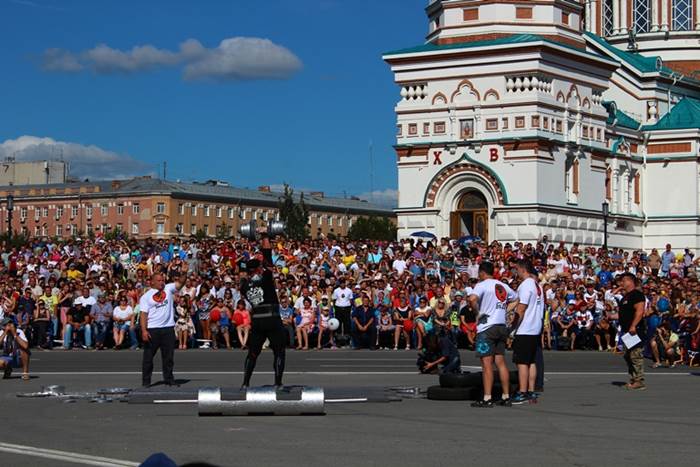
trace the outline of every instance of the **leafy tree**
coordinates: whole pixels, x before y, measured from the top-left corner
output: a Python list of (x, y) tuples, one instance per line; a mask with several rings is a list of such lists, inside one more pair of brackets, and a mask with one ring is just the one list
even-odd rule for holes
[(117, 227), (113, 228), (115, 229), (110, 229), (104, 236), (103, 238), (108, 241), (113, 240), (128, 240), (128, 234), (121, 229)]
[(13, 234), (10, 239), (6, 232), (0, 235), (0, 244), (6, 245), (10, 247), (19, 248), (23, 247), (29, 243), (29, 236), (21, 233), (17, 233), (15, 230)]
[(195, 239), (200, 240), (207, 238), (207, 235), (203, 228), (199, 228), (193, 236)]
[(302, 240), (309, 237), (308, 221), (309, 219), (309, 211), (304, 200), (303, 192), (299, 198), (299, 202), (295, 202), (294, 191), (286, 183), (284, 187), (284, 192), (280, 199), (279, 206), (280, 220), (286, 223), (287, 227), (286, 233), (289, 238), (298, 240)]
[(220, 225), (217, 225), (216, 230), (216, 238), (219, 240), (226, 240), (229, 238), (228, 231), (228, 227), (226, 223), (225, 222)]
[(395, 240), (397, 235), (397, 229), (393, 222), (388, 218), (371, 217), (361, 217), (356, 220), (350, 228), (348, 232), (348, 237), (352, 240), (379, 240), (388, 241)]

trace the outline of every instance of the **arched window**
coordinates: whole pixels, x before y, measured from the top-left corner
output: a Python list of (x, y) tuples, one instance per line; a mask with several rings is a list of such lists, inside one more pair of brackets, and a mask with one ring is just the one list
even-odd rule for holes
[(693, 13), (692, 0), (673, 0), (673, 6), (672, 10), (673, 18), (672, 29), (679, 31), (689, 31), (693, 29), (692, 24)]
[(644, 33), (650, 31), (651, 19), (651, 9), (650, 0), (634, 0), (633, 9), (633, 26), (636, 33)]
[(602, 33), (605, 37), (613, 35), (614, 24), (613, 7), (613, 0), (602, 0), (603, 5), (602, 12)]
[(606, 172), (605, 181), (605, 196), (608, 201), (612, 200), (612, 170), (611, 168), (607, 168)]

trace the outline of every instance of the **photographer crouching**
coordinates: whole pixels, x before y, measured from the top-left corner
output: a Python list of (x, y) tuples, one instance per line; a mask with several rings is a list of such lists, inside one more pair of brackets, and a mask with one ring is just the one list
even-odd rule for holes
[(27, 381), (30, 379), (29, 374), (29, 367), (30, 353), (28, 341), (24, 333), (21, 329), (17, 329), (14, 321), (10, 318), (4, 318), (0, 323), (0, 368), (3, 372), (3, 379), (9, 379), (12, 373), (13, 368), (18, 368), (21, 366), (23, 371), (22, 380)]

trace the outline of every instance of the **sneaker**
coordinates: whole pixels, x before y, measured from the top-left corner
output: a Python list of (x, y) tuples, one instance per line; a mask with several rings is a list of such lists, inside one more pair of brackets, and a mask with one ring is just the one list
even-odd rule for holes
[(484, 400), (478, 400), (480, 401), (476, 401), (471, 404), (471, 407), (478, 408), (493, 408), (494, 404), (493, 400), (486, 401)]
[(512, 403), (511, 398), (505, 398), (507, 399), (502, 399), (496, 402), (496, 405), (503, 407), (511, 407), (512, 405)]
[(539, 395), (534, 392), (527, 391), (526, 395), (528, 399), (531, 404), (535, 404), (538, 403), (538, 399)]
[(13, 370), (10, 364), (6, 364), (3, 374), (3, 379), (8, 379), (11, 377)]
[(625, 384), (625, 389), (633, 391), (642, 391), (646, 390), (646, 386), (644, 383), (638, 382), (634, 382), (636, 383), (630, 383), (626, 385)]
[(511, 403), (514, 405), (521, 405), (529, 402), (529, 398), (526, 394), (519, 392), (517, 392), (511, 399)]

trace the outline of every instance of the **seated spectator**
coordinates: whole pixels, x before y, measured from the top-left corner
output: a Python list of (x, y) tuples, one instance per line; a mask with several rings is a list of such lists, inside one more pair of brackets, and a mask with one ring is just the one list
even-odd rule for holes
[(433, 310), (428, 305), (427, 297), (422, 296), (419, 300), (419, 304), (414, 313), (414, 322), (417, 338), (417, 348), (422, 350), (423, 344), (423, 338), (432, 331), (433, 323), (432, 314), (433, 316)]
[(296, 334), (294, 323), (295, 323), (294, 316), (294, 309), (290, 305), (289, 299), (287, 295), (280, 296), (280, 316), (282, 320), (282, 323), (288, 335), (288, 347), (293, 347), (294, 345), (295, 334)]
[(576, 311), (574, 320), (576, 324), (573, 328), (574, 332), (573, 331), (571, 350), (574, 351), (577, 343), (583, 350), (589, 348), (590, 343), (593, 333), (593, 328), (594, 322), (592, 313), (586, 309), (581, 309), (583, 310)]
[(366, 295), (362, 295), (362, 305), (354, 309), (352, 313), (353, 325), (353, 340), (355, 345), (355, 349), (368, 348), (371, 350), (376, 350), (376, 338), (377, 328), (375, 320), (375, 311), (370, 304), (370, 298)]
[(14, 322), (11, 318), (7, 317), (0, 321), (0, 368), (3, 372), (3, 379), (7, 379), (11, 376), (13, 368), (22, 368), (22, 380), (27, 381), (30, 379), (29, 374), (29, 366), (30, 356), (29, 343), (24, 333), (21, 329), (17, 329)]
[(405, 292), (403, 292), (399, 295), (398, 304), (394, 309), (393, 318), (395, 327), (394, 340), (394, 350), (398, 350), (400, 339), (403, 334), (405, 342), (405, 349), (410, 351), (411, 341), (411, 332), (405, 329), (406, 322), (411, 322), (410, 326), (412, 330), (413, 312)]
[(312, 305), (313, 303), (312, 299), (308, 297), (302, 297), (301, 307), (297, 311), (299, 320), (296, 328), (297, 338), (297, 350), (309, 350), (309, 334), (313, 329), (315, 321), (315, 311)]
[(237, 307), (234, 311), (232, 319), (236, 326), (237, 336), (242, 349), (246, 349), (252, 323), (251, 316), (244, 299), (240, 299), (237, 303)]
[(574, 326), (576, 325), (575, 316), (576, 311), (575, 308), (576, 304), (575, 300), (572, 299), (568, 301), (568, 305), (566, 309), (558, 314), (556, 324), (557, 322), (558, 332), (562, 339), (562, 342), (566, 342), (572, 351), (576, 340), (571, 336), (574, 332)]
[(391, 343), (394, 336), (396, 327), (394, 323), (388, 306), (382, 305), (380, 308), (380, 315), (378, 319), (378, 347), (383, 350), (391, 348)]
[(125, 341), (126, 334), (129, 333), (132, 347), (133, 348), (138, 345), (135, 338), (131, 338), (131, 334), (135, 328), (135, 314), (133, 308), (128, 303), (127, 295), (121, 294), (118, 300), (118, 306), (112, 310), (113, 324), (113, 329), (114, 349), (118, 350), (126, 346)]
[(317, 327), (318, 329), (317, 346), (318, 351), (322, 348), (322, 340), (326, 335), (329, 341), (334, 349), (335, 347), (333, 340), (333, 332), (329, 326), (329, 321), (331, 318), (331, 307), (329, 303), (329, 297), (325, 295), (321, 297), (321, 301), (318, 306), (318, 320)]
[(102, 292), (98, 297), (97, 302), (91, 307), (90, 314), (92, 322), (93, 332), (95, 336), (95, 346), (98, 351), (104, 349), (105, 340), (112, 320), (112, 314), (113, 308), (111, 303), (107, 300), (107, 296)]
[[(83, 306), (82, 302), (77, 301), (70, 310), (67, 317), (68, 321), (64, 329), (64, 351), (79, 346), (85, 349), (91, 348), (92, 344), (92, 333), (89, 312)], [(79, 344), (79, 333), (83, 333), (83, 343)]]
[(662, 360), (668, 366), (672, 367), (681, 362), (679, 347), (679, 336), (671, 328), (670, 321), (664, 321), (656, 330), (656, 334), (650, 342), (650, 345), (654, 359), (653, 367), (656, 368), (662, 366)]

